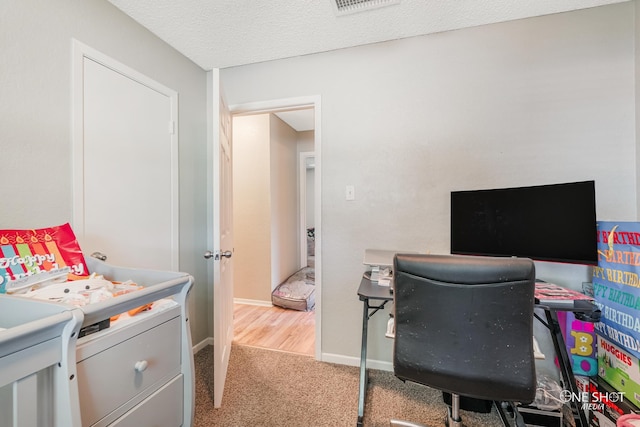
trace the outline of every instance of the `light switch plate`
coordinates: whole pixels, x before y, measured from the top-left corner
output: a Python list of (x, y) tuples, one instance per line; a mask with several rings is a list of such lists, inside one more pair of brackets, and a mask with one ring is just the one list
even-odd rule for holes
[(355, 187), (352, 185), (347, 185), (346, 188), (346, 200), (349, 201), (355, 200)]

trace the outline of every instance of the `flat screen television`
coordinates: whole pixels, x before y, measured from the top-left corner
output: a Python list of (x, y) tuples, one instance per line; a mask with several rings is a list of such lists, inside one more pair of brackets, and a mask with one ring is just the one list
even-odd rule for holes
[(597, 232), (595, 200), (595, 181), (578, 182), (525, 187), (451, 192), (451, 254), (527, 257), (536, 260), (592, 265), (598, 265), (596, 242)]

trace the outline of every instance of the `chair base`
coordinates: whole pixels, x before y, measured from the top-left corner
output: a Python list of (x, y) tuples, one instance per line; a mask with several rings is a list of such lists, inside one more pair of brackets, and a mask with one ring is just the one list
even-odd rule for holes
[[(453, 406), (448, 407), (447, 413), (447, 417), (445, 423), (446, 427), (463, 427), (462, 420), (459, 411), (459, 396), (454, 395), (453, 403), (452, 401)], [(455, 406), (456, 400), (457, 400), (458, 407)]]

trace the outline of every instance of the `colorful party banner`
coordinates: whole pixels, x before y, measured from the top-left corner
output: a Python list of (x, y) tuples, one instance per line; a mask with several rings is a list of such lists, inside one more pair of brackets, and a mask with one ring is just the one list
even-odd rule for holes
[(597, 334), (632, 354), (636, 357), (640, 357), (640, 222), (598, 222), (597, 244), (599, 261), (593, 272), (593, 282), (595, 302), (602, 311), (601, 322), (595, 325)]
[(22, 230), (0, 230), (0, 293), (5, 293), (11, 289), (11, 283), (16, 282), (43, 272), (49, 272), (57, 270), (64, 270), (76, 276), (85, 276), (89, 274), (85, 260), (74, 233), (69, 224), (40, 229)]

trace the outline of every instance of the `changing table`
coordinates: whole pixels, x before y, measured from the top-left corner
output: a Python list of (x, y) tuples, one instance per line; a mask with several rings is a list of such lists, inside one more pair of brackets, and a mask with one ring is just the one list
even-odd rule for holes
[[(82, 323), (83, 315), (82, 311), (58, 304), (41, 301), (27, 300), (23, 298), (0, 295), (0, 427), (17, 426), (80, 426), (80, 415), (77, 388), (75, 384), (75, 341)], [(49, 392), (38, 393), (44, 389)], [(58, 392), (53, 392), (54, 386)]]
[[(15, 419), (23, 420), (18, 425), (69, 427), (82, 427), (160, 425), (170, 427), (191, 426), (193, 421), (195, 388), (193, 358), (187, 303), (187, 297), (194, 279), (185, 273), (115, 267), (94, 258), (86, 258), (90, 272), (102, 275), (110, 281), (134, 281), (145, 289), (79, 308), (14, 296), (0, 295), (0, 328), (7, 328), (0, 331), (0, 415), (13, 408), (19, 408), (13, 422), (0, 416), (0, 427), (16, 425)], [(119, 318), (107, 328), (81, 337), (79, 332), (120, 314)], [(129, 318), (126, 311), (157, 301), (152, 310)], [(41, 352), (34, 350), (44, 342), (51, 348), (51, 356), (43, 360), (34, 356)], [(18, 312), (22, 315), (11, 321), (11, 312)], [(13, 307), (8, 312), (3, 307)]]

